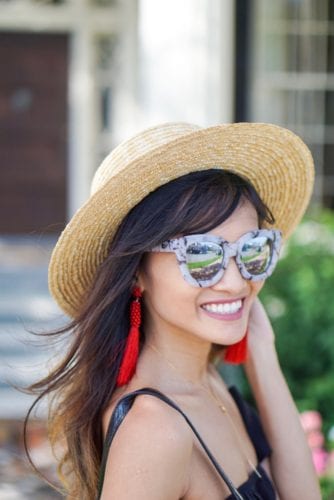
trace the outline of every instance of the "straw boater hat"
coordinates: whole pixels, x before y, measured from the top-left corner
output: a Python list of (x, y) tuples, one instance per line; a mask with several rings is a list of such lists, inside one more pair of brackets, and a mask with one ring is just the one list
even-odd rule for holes
[(299, 137), (290, 131), (272, 124), (240, 123), (203, 128), (186, 123), (168, 123), (147, 130), (124, 142), (108, 155), (96, 172), (92, 185), (91, 195), (87, 202), (78, 210), (61, 235), (52, 255), (49, 270), (49, 284), (51, 292), (60, 307), (69, 315), (75, 317), (100, 265), (107, 256), (109, 245), (119, 225), (128, 212), (146, 196), (160, 186), (187, 173), (214, 168), (231, 171), (249, 180), (275, 217), (275, 226), (281, 230), (285, 239), (290, 235), (302, 217), (310, 199), (314, 176), (313, 160), (309, 150)]

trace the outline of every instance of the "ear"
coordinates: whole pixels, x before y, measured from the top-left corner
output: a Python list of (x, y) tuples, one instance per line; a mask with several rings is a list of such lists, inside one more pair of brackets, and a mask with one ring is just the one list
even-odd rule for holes
[(147, 287), (146, 285), (147, 283), (149, 278), (148, 269), (148, 265), (147, 265), (149, 261), (148, 256), (148, 254), (144, 254), (138, 267), (135, 274), (135, 280), (134, 284), (141, 288), (142, 293)]
[(138, 286), (142, 292), (143, 292), (145, 288), (144, 283), (143, 273), (142, 272), (138, 270), (135, 277), (134, 285)]

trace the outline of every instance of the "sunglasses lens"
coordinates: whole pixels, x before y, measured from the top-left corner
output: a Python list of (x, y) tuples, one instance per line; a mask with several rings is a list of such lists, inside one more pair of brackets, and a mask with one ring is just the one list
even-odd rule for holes
[(251, 238), (243, 244), (240, 254), (240, 259), (245, 268), (251, 276), (256, 276), (260, 275), (266, 271), (271, 263), (273, 247), (273, 243), (271, 239), (265, 236), (260, 236), (255, 237)]
[(196, 281), (204, 283), (212, 280), (222, 268), (223, 256), (222, 248), (217, 244), (210, 242), (198, 242), (188, 245), (186, 253), (186, 262), (189, 273)]

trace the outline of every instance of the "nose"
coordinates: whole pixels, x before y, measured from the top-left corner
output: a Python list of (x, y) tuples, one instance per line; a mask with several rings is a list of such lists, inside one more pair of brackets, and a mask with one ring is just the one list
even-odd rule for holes
[(224, 291), (231, 294), (241, 294), (247, 290), (249, 285), (248, 281), (243, 278), (235, 261), (234, 257), (230, 258), (227, 266), (222, 277), (219, 282), (212, 286), (212, 289), (219, 291)]

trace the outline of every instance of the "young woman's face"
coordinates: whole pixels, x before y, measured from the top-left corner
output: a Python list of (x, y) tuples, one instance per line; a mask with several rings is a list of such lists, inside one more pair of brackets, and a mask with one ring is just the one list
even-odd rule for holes
[[(183, 278), (174, 253), (148, 253), (139, 272), (139, 284), (142, 288), (145, 308), (145, 335), (152, 333), (166, 334), (170, 333), (183, 336), (194, 336), (198, 339), (222, 345), (230, 345), (240, 340), (244, 335), (247, 328), (250, 309), (255, 298), (263, 286), (263, 281), (257, 282), (246, 280), (242, 277), (233, 258), (231, 259), (220, 281), (216, 284), (208, 288), (197, 288), (187, 283)], [(237, 208), (229, 218), (209, 233), (221, 237), (230, 242), (238, 240), (243, 234), (258, 228), (258, 217), (255, 209), (246, 199)], [(218, 304), (227, 304), (219, 307)]]

